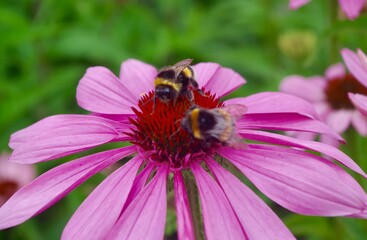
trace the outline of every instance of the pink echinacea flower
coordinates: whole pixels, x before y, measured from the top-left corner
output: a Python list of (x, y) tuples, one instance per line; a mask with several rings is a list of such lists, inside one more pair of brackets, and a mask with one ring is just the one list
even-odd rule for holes
[[(346, 16), (351, 20), (352, 20), (358, 17), (366, 2), (365, 0), (339, 0), (339, 4), (341, 7)], [(297, 9), (310, 2), (312, 0), (290, 0), (289, 3), (289, 8), (293, 10)]]
[[(341, 53), (345, 63), (348, 69), (367, 90), (367, 57), (359, 48), (356, 53), (348, 49), (342, 49)], [(367, 91), (363, 93), (365, 94), (353, 93), (352, 92), (348, 94), (350, 99), (353, 104), (361, 113), (367, 117)]]
[(17, 192), (0, 209), (0, 230), (20, 224), (47, 209), (97, 172), (128, 156), (133, 157), (109, 176), (87, 197), (68, 222), (62, 234), (62, 239), (162, 239), (164, 235), (167, 201), (167, 185), (172, 184), (175, 197), (178, 239), (194, 239), (195, 233), (185, 181), (187, 176), (194, 178), (197, 186), (206, 239), (295, 239), (283, 223), (265, 203), (223, 165), (217, 162), (228, 161), (236, 167), (261, 191), (278, 204), (296, 213), (305, 215), (367, 217), (367, 195), (358, 183), (338, 164), (301, 149), (305, 149), (324, 154), (365, 177), (367, 176), (352, 159), (334, 147), (318, 142), (301, 140), (278, 134), (273, 131), (303, 131), (324, 134), (341, 141), (340, 137), (319, 120), (316, 111), (307, 101), (284, 93), (266, 92), (224, 101), (219, 98), (226, 95), (246, 82), (234, 71), (214, 63), (200, 63), (193, 66), (199, 86), (207, 92), (203, 95), (194, 90), (194, 105), (209, 109), (236, 104), (246, 105), (248, 111), (236, 122), (237, 134), (250, 141), (245, 148), (236, 148), (229, 145), (211, 145), (203, 141), (194, 139), (179, 125), (186, 111), (193, 105), (186, 97), (181, 98), (174, 104), (170, 102), (166, 104), (157, 100), (153, 111), (153, 83), (158, 71), (154, 67), (136, 60), (128, 60), (122, 63), (119, 79), (105, 67), (90, 67), (79, 83), (77, 90), (77, 100), (80, 106), (94, 114), (90, 115), (58, 115), (49, 117), (13, 134), (9, 145), (14, 150), (9, 160), (26, 164), (48, 161), (108, 143), (129, 141), (132, 145), (93, 154), (63, 164), (48, 171)]
[[(362, 84), (362, 82), (357, 79), (351, 74), (347, 73), (344, 66), (340, 63), (328, 67), (324, 76), (315, 76), (307, 78), (300, 76), (290, 76), (283, 79), (280, 85), (280, 90), (283, 92), (295, 95), (304, 99), (313, 104), (321, 117), (326, 123), (330, 127), (340, 134), (344, 133), (351, 125), (357, 130), (360, 135), (365, 136), (367, 135), (367, 117), (362, 114), (355, 106), (359, 106), (353, 102), (353, 96), (358, 96), (356, 97), (367, 95), (367, 87)], [(307, 139), (311, 139), (315, 138), (317, 134), (311, 133), (294, 133), (300, 138)], [(334, 145), (338, 145), (337, 141), (334, 140), (325, 135), (321, 137), (321, 141)]]
[(35, 171), (33, 165), (27, 165), (9, 162), (8, 160), (10, 155), (3, 153), (0, 156), (0, 206), (2, 206), (16, 191), (30, 182), (35, 178)]

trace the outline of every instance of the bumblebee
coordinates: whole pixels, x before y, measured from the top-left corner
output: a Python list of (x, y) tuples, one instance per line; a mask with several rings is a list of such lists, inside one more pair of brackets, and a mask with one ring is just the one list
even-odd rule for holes
[(235, 105), (231, 105), (221, 108), (207, 109), (194, 106), (189, 109), (186, 113), (184, 117), (181, 122), (181, 127), (187, 131), (194, 139), (201, 140), (208, 142), (218, 142), (224, 145), (232, 145), (238, 141), (236, 136), (235, 125), (236, 120), (243, 116), (247, 109), (244, 105), (237, 104)]
[(169, 101), (173, 101), (173, 103), (176, 103), (177, 99), (182, 96), (187, 96), (190, 101), (194, 100), (192, 90), (198, 90), (198, 84), (195, 79), (193, 68), (190, 65), (193, 59), (187, 59), (181, 61), (177, 63), (172, 66), (167, 66), (162, 68), (158, 73), (154, 81), (155, 93), (154, 99), (159, 98), (162, 102), (166, 103)]

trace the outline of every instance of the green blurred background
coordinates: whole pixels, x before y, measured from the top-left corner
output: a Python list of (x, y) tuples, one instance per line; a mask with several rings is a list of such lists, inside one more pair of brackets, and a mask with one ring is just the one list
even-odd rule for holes
[[(288, 0), (209, 0), (193, 1), (187, 0), (169, 1), (165, 0), (149, 1), (117, 0), (113, 1), (91, 0), (38, 1), (24, 0), (1, 0), (0, 8), (0, 152), (9, 151), (7, 144), (12, 133), (50, 115), (68, 113), (84, 113), (77, 105), (75, 98), (76, 87), (79, 80), (89, 66), (102, 65), (118, 74), (121, 62), (129, 58), (136, 58), (159, 67), (174, 63), (185, 58), (194, 58), (194, 63), (206, 61), (216, 62), (236, 70), (246, 78), (248, 83), (231, 96), (245, 96), (256, 92), (277, 90), (281, 79), (289, 74), (312, 75), (321, 75), (329, 65), (341, 60), (339, 50), (343, 47), (367, 51), (367, 12), (354, 21), (346, 20), (339, 9), (336, 0), (316, 0), (296, 11), (288, 10)], [(66, 222), (94, 185), (105, 177), (101, 173), (43, 214), (15, 228), (0, 232), (0, 239), (58, 239)], [(353, 219), (304, 217), (284, 211), (266, 199), (299, 239), (365, 239), (367, 235), (367, 221)], [(167, 225), (167, 236), (174, 240), (174, 214), (170, 210)], [(37, 169), (40, 174), (53, 166), (59, 165), (60, 161), (38, 164)]]

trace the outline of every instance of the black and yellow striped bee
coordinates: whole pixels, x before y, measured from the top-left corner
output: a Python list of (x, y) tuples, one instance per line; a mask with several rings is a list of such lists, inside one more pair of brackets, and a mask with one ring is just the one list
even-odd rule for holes
[(189, 109), (182, 120), (181, 123), (182, 128), (186, 130), (192, 137), (198, 140), (202, 140), (208, 142), (218, 142), (224, 145), (233, 145), (239, 143), (238, 139), (236, 135), (235, 123), (237, 119), (244, 115), (247, 110), (246, 106), (238, 104), (234, 105), (231, 105), (219, 108), (209, 109), (202, 108), (194, 106)]
[(154, 100), (155, 102), (155, 98), (159, 98), (162, 102), (166, 103), (169, 101), (173, 101), (174, 105), (178, 98), (186, 95), (191, 102), (193, 99), (193, 95), (192, 90), (198, 90), (198, 84), (195, 79), (193, 68), (190, 65), (193, 59), (187, 59), (181, 61), (177, 63), (172, 66), (168, 66), (164, 67), (158, 72), (157, 76), (154, 81), (155, 93)]

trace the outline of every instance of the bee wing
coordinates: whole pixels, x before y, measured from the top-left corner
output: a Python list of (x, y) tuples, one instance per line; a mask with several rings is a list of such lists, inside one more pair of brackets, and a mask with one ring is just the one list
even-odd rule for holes
[(187, 67), (191, 64), (192, 60), (193, 59), (186, 59), (184, 60), (183, 60), (173, 65), (173, 66), (175, 70), (177, 75), (180, 73)]
[(193, 60), (194, 59), (187, 59), (180, 61), (173, 65), (176, 67), (182, 67), (184, 68), (190, 65)]
[(237, 104), (231, 104), (233, 105), (228, 105), (221, 108), (222, 109), (223, 109), (229, 113), (235, 122), (243, 116), (247, 111), (247, 107), (245, 105)]
[(183, 70), (190, 65), (193, 59), (187, 59), (183, 60), (179, 62), (178, 62), (172, 66), (165, 66), (158, 70), (160, 71), (157, 72), (161, 72), (166, 71), (171, 69), (175, 71), (176, 75), (177, 75)]
[(237, 150), (246, 150), (248, 146), (246, 142), (244, 140), (240, 135), (236, 135), (228, 142), (229, 146), (230, 146)]

